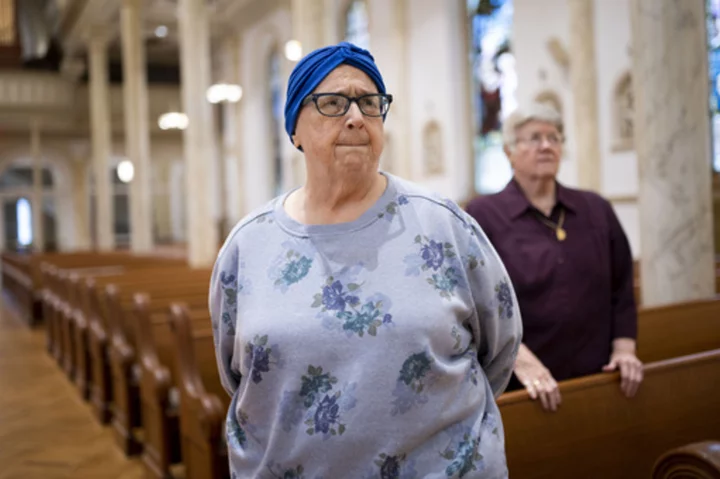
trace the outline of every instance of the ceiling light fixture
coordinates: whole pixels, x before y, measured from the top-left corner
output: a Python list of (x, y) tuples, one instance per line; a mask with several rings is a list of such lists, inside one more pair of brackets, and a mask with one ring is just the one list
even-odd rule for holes
[(126, 159), (120, 162), (117, 167), (117, 175), (121, 182), (126, 183), (131, 182), (134, 177), (134, 166), (132, 162)]
[(178, 112), (169, 112), (160, 116), (158, 123), (159, 127), (163, 130), (168, 130), (172, 129), (183, 130), (187, 128), (189, 123), (189, 120), (186, 114)]
[(207, 100), (211, 103), (215, 104), (223, 102), (236, 103), (242, 98), (243, 91), (241, 86), (234, 84), (218, 83), (209, 87), (206, 93)]
[(295, 62), (299, 61), (302, 57), (302, 47), (301, 43), (297, 40), (289, 40), (285, 45), (285, 54), (286, 58), (290, 61)]

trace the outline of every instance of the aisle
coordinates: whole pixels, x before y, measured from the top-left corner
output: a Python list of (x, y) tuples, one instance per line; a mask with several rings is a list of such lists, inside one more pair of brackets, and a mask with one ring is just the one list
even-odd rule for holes
[(101, 426), (95, 419), (88, 405), (81, 400), (77, 392), (45, 350), (45, 332), (41, 329), (31, 331), (16, 319), (0, 299), (0, 479), (58, 479), (62, 478), (93, 479), (143, 479), (143, 470), (138, 460), (127, 460), (114, 442), (109, 429)]

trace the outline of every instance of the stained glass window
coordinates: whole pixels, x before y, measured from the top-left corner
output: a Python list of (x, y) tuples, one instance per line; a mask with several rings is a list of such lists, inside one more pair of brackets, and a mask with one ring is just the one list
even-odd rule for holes
[(518, 82), (515, 66), (515, 59), (511, 45), (513, 6), (513, 0), (468, 0), (467, 5), (470, 24), (470, 46), (469, 59), (472, 77), (474, 124), (473, 146), (475, 163), (475, 190), (481, 194), (493, 193), (502, 189), (512, 177), (512, 170), (503, 149), (502, 134), (502, 125), (505, 118), (517, 108), (516, 91)]
[(711, 118), (712, 132), (712, 161), (714, 171), (720, 172), (720, 0), (706, 0), (706, 16), (708, 41), (709, 89), (710, 95), (709, 102)]

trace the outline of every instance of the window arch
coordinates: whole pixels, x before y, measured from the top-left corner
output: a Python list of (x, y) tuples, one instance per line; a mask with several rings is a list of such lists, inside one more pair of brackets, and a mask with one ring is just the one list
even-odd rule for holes
[(367, 2), (364, 0), (354, 0), (350, 2), (345, 13), (345, 28), (344, 37), (345, 41), (352, 43), (364, 49), (369, 49), (370, 45), (369, 26), (369, 19)]
[[(3, 236), (0, 240), (0, 246), (9, 250), (22, 250), (28, 248), (50, 251), (54, 251), (58, 249), (57, 222), (57, 196), (56, 186), (61, 183), (56, 176), (56, 169), (46, 164), (41, 169), (40, 180), (42, 192), (39, 198), (39, 203), (35, 203), (34, 188), (35, 168), (24, 161), (15, 159), (4, 162), (0, 166), (0, 200), (3, 211), (0, 217), (4, 224), (1, 229)], [(43, 233), (40, 237), (34, 230), (35, 226), (33, 219), (36, 215), (42, 223)], [(40, 240), (43, 244), (35, 244)]]

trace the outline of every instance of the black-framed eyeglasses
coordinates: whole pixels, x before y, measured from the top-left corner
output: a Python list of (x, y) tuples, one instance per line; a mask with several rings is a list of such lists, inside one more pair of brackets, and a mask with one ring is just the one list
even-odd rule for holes
[(353, 97), (338, 93), (316, 93), (307, 96), (303, 102), (303, 106), (312, 101), (320, 114), (330, 117), (337, 117), (344, 116), (349, 110), (351, 103), (355, 102), (363, 115), (371, 117), (380, 117), (386, 115), (393, 100), (392, 94), (369, 94)]

